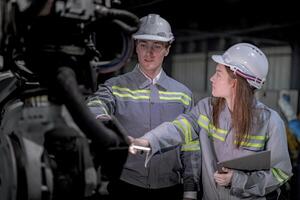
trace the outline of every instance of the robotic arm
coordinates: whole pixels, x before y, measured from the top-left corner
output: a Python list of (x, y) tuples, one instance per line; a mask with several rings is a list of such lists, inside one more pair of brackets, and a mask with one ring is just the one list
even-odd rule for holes
[[(133, 14), (127, 11), (111, 8), (112, 2), (96, 0), (0, 0), (0, 9), (0, 63), (2, 72), (10, 71), (14, 76), (9, 83), (5, 83), (8, 94), (1, 97), (0, 108), (2, 113), (0, 136), (0, 155), (2, 162), (0, 162), (0, 199), (7, 200), (23, 199), (52, 200), (64, 199), (68, 193), (69, 189), (75, 194), (69, 198), (83, 199), (87, 196), (86, 191), (75, 190), (87, 183), (87, 169), (91, 169), (90, 161), (95, 160), (104, 168), (109, 169), (109, 177), (114, 178), (119, 177), (123, 165), (127, 158), (128, 142), (125, 132), (117, 121), (112, 121), (110, 126), (96, 121), (85, 105), (83, 95), (93, 92), (97, 87), (97, 77), (99, 73), (103, 74), (119, 70), (131, 56), (134, 46), (130, 35), (138, 29), (139, 19)], [(112, 44), (109, 50), (112, 55), (108, 58), (104, 56), (108, 49), (101, 42), (101, 34), (106, 31), (115, 32), (119, 35), (120, 46), (116, 45), (116, 38), (109, 38)], [(78, 132), (70, 127), (68, 121), (62, 116), (61, 111), (65, 106), (73, 121), (78, 127)], [(94, 149), (88, 149), (90, 144), (94, 145)], [(115, 160), (107, 159), (114, 156)], [(121, 50), (114, 48), (121, 46)], [(89, 154), (93, 150), (95, 155)], [(82, 132), (83, 136), (77, 133)]]

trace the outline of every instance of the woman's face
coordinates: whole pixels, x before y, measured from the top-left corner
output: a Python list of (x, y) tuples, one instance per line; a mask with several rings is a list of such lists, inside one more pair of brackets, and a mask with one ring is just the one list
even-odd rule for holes
[(236, 81), (236, 79), (232, 79), (229, 75), (227, 71), (225, 66), (221, 64), (219, 64), (216, 66), (216, 70), (215, 72), (210, 79), (210, 80), (212, 84), (212, 95), (215, 97), (219, 97), (223, 98), (228, 99), (233, 97), (233, 92), (235, 87)]

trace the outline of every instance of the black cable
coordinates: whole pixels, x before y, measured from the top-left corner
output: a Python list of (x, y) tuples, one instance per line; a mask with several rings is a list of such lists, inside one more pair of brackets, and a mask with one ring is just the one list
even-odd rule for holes
[(100, 19), (103, 18), (113, 19), (113, 21), (119, 25), (123, 30), (130, 34), (135, 32), (138, 30), (139, 24), (139, 18), (135, 15), (127, 11), (123, 10), (115, 9), (111, 8), (109, 9), (103, 6), (98, 6), (96, 11), (98, 15), (97, 17)]
[(75, 74), (73, 70), (67, 67), (60, 67), (57, 77), (57, 81), (59, 88), (65, 104), (73, 119), (78, 126), (86, 135), (90, 139), (98, 145), (99, 145), (99, 149), (106, 149), (110, 147), (124, 146), (128, 146), (126, 136), (122, 133), (117, 133), (105, 127), (105, 125), (101, 122), (96, 120), (84, 103), (84, 99), (78, 88), (77, 82), (75, 76)]

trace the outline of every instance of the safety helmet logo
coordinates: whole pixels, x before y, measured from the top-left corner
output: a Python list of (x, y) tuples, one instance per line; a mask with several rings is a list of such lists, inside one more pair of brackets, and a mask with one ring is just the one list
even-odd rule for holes
[(258, 89), (260, 89), (265, 81), (268, 71), (268, 61), (264, 53), (260, 49), (253, 45), (248, 43), (239, 43), (228, 48), (223, 55), (213, 55), (212, 58), (215, 62), (222, 64), (229, 67), (233, 71), (247, 80), (250, 85)]
[(156, 14), (150, 14), (140, 19), (140, 27), (138, 31), (134, 34), (133, 33), (133, 38), (137, 40), (152, 40), (166, 42), (172, 43), (174, 41), (174, 37), (169, 23), (158, 15)]

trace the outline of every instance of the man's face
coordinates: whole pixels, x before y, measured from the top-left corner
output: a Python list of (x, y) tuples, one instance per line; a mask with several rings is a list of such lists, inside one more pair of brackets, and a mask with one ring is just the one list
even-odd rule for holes
[(138, 58), (139, 64), (142, 69), (146, 71), (156, 71), (162, 64), (165, 56), (167, 56), (169, 52), (169, 48), (170, 46), (165, 42), (146, 40), (138, 40), (136, 46), (136, 52), (138, 56)]

